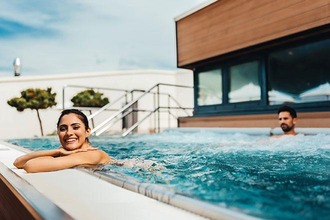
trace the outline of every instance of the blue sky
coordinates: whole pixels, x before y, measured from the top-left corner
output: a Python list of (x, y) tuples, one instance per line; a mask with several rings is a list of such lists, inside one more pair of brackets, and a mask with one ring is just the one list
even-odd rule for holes
[(130, 69), (176, 69), (175, 23), (174, 18), (193, 8), (208, 1), (204, 0), (127, 0), (123, 1), (115, 0), (98, 0), (94, 1), (83, 0), (0, 0), (0, 76), (13, 76), (13, 62), (16, 57), (20, 57), (22, 65), (22, 75), (63, 74), (67, 73), (88, 72)]

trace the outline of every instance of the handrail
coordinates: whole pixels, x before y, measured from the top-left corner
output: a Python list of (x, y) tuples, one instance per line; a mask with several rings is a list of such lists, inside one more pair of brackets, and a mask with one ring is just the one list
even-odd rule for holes
[(152, 88), (146, 91), (141, 95), (137, 98), (128, 103), (117, 111), (117, 113), (116, 113), (103, 122), (98, 126), (96, 126), (93, 130), (92, 128), (91, 134), (92, 134), (101, 128), (115, 118), (127, 109), (131, 107), (135, 102), (139, 100), (147, 94), (154, 88), (156, 87), (154, 85)]
[[(190, 86), (179, 85), (164, 83), (159, 83), (146, 90), (131, 90), (107, 88), (72, 85), (65, 85), (63, 88), (63, 109), (65, 106), (65, 89), (69, 87), (78, 88), (105, 89), (103, 90), (117, 91), (124, 92), (124, 94), (115, 99), (115, 100), (92, 113), (88, 116), (88, 120), (92, 120), (103, 112), (109, 109), (116, 104), (121, 100), (125, 99), (125, 105), (120, 108), (113, 114), (102, 122), (92, 129), (91, 134), (100, 135), (114, 125), (120, 120), (127, 116), (133, 112), (139, 112), (143, 111), (148, 113), (145, 117), (137, 122), (129, 128), (123, 133), (123, 137), (130, 133), (136, 128), (145, 120), (153, 114), (158, 112), (155, 118), (155, 126), (158, 125), (158, 131), (160, 131), (160, 113), (161, 109), (168, 109), (168, 113), (172, 116), (175, 117), (173, 113), (169, 110), (174, 109), (183, 110), (187, 116), (189, 116), (188, 109), (190, 110), (194, 108), (186, 108), (181, 106), (180, 104), (171, 94), (167, 93), (160, 92), (160, 86), (169, 86), (183, 88), (194, 88)], [(148, 94), (154, 95), (154, 109), (150, 110), (132, 109), (132, 106), (139, 101)], [(160, 96), (164, 96), (162, 95), (167, 95), (168, 101), (167, 107), (160, 107)], [(133, 99), (133, 94), (136, 92), (141, 92), (142, 94)], [(174, 103), (177, 107), (171, 106), (171, 100), (173, 101), (172, 104)], [(131, 97), (129, 102), (127, 97)], [(157, 92), (152, 90), (157, 89)], [(169, 120), (169, 127), (170, 125), (170, 118)]]
[[(142, 98), (149, 93), (155, 88), (159, 85), (157, 84), (156, 84), (148, 90), (143, 92), (144, 93), (137, 98), (128, 103), (117, 111), (117, 113), (116, 113), (103, 122), (98, 126), (97, 126), (91, 131), (91, 135), (92, 134), (108, 123), (119, 115), (127, 109), (131, 107), (131, 106)], [(103, 112), (105, 110), (104, 108)]]
[[(123, 98), (124, 97), (128, 95), (126, 94), (125, 94), (121, 96), (114, 101), (105, 105), (92, 114), (88, 116), (88, 120), (91, 120), (92, 119), (104, 111), (108, 109)], [(132, 90), (127, 93), (133, 94), (133, 92), (147, 92), (144, 90)], [(155, 94), (157, 93), (149, 92), (149, 94)], [(158, 93), (164, 95), (166, 94), (167, 96), (167, 93)], [(178, 103), (179, 106), (179, 104), (174, 98), (172, 99)]]
[(123, 138), (124, 137), (126, 136), (130, 133), (136, 128), (145, 120), (151, 116), (152, 114), (158, 110), (158, 108), (155, 109), (148, 114), (142, 119), (133, 125), (122, 134)]
[[(160, 122), (159, 120), (160, 116), (159, 115), (160, 105), (159, 101), (160, 101), (159, 95), (162, 94), (159, 90), (159, 86), (161, 85), (166, 86), (171, 86), (185, 88), (192, 88), (194, 87), (187, 86), (170, 84), (162, 83), (158, 83), (146, 91), (142, 90), (139, 91), (144, 93), (143, 94), (128, 103), (120, 109), (113, 115), (104, 121), (99, 125), (92, 130), (91, 133), (95, 133), (96, 135), (100, 135), (112, 126), (119, 120), (128, 115), (128, 113), (124, 115), (120, 118), (119, 119), (117, 117), (129, 108), (135, 103), (142, 99), (145, 95), (150, 94), (154, 94), (158, 96), (157, 101), (157, 107), (141, 120), (136, 123), (123, 133), (123, 136), (125, 136), (135, 129), (137, 127), (145, 120), (153, 114), (153, 113), (158, 112), (158, 131), (160, 130), (159, 126)], [(188, 116), (189, 114), (186, 110), (186, 108), (184, 108), (180, 105), (178, 101), (169, 94), (167, 94), (167, 93), (163, 95), (168, 95), (169, 99), (173, 100), (178, 107), (178, 109), (184, 110), (184, 111)], [(108, 125), (113, 119), (117, 118), (112, 124)], [(157, 88), (157, 93), (151, 91), (156, 88)], [(168, 109), (170, 109), (169, 106)]]
[(119, 101), (123, 99), (121, 98), (123, 98), (128, 94), (125, 94), (121, 96), (114, 101), (109, 103), (105, 105), (101, 108), (92, 114), (88, 116), (88, 120), (91, 120), (92, 119), (99, 114), (104, 111), (108, 109)]
[[(164, 107), (159, 107), (155, 109), (154, 110), (149, 112), (149, 114), (147, 114), (144, 118), (137, 122), (128, 129), (122, 134), (123, 137), (127, 136), (129, 134), (135, 129), (144, 121), (148, 118), (154, 113), (158, 111), (162, 108), (166, 108)], [(178, 118), (171, 112), (168, 113), (176, 119)], [(168, 109), (171, 109), (169, 106)], [(182, 108), (178, 108), (176, 109), (180, 109)]]

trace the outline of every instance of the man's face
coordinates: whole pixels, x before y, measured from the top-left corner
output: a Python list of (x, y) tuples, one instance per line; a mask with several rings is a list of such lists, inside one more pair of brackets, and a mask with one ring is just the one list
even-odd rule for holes
[(279, 124), (281, 128), (284, 132), (288, 132), (291, 131), (294, 127), (296, 122), (296, 118), (292, 118), (289, 112), (280, 112), (278, 116)]

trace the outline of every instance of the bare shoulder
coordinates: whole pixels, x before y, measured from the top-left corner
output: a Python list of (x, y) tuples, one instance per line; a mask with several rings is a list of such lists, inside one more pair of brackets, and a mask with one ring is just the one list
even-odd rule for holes
[(73, 154), (72, 154), (67, 157), (71, 157), (72, 159), (76, 159), (80, 161), (79, 163), (82, 164), (104, 164), (109, 162), (110, 160), (110, 158), (108, 154), (101, 150), (91, 150), (93, 151), (80, 152)]
[(95, 164), (102, 164), (107, 163), (111, 160), (110, 159), (109, 155), (105, 152), (101, 150), (91, 150), (93, 151), (81, 152), (86, 154), (84, 155), (88, 155), (89, 158), (93, 160)]

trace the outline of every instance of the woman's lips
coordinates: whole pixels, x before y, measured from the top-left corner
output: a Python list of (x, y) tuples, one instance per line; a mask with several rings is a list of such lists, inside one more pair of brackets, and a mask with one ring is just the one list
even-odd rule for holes
[(67, 138), (69, 139), (65, 139), (65, 143), (69, 143), (67, 144), (73, 143), (78, 139), (75, 138)]

